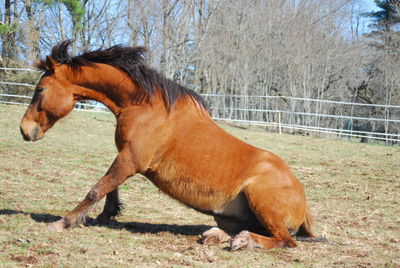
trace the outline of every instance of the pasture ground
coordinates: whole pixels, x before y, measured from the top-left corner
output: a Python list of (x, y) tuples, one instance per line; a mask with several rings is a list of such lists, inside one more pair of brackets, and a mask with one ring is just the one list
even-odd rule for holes
[[(33, 143), (24, 142), (19, 132), (19, 122), (26, 107), (0, 106), (0, 267), (28, 266), (41, 267), (180, 267), (184, 266), (253, 267), (400, 267), (400, 149), (345, 141), (270, 133), (257, 129), (243, 129), (222, 125), (229, 132), (254, 145), (273, 151), (285, 159), (305, 186), (309, 204), (315, 219), (315, 233), (328, 239), (330, 243), (313, 243), (299, 242), (299, 247), (291, 249), (256, 250), (232, 252), (226, 250), (228, 245), (206, 246), (197, 243), (198, 235), (215, 224), (212, 218), (185, 207), (162, 193), (146, 179), (140, 176), (129, 179), (120, 189), (122, 199), (126, 206), (121, 217), (106, 226), (85, 226), (62, 232), (51, 232), (46, 229), (48, 223), (56, 220), (80, 202), (94, 183), (104, 174), (116, 154), (113, 139), (115, 120), (112, 114), (74, 111), (67, 119), (59, 121), (43, 140)], [(100, 202), (89, 216), (94, 217), (101, 211), (104, 202)]]

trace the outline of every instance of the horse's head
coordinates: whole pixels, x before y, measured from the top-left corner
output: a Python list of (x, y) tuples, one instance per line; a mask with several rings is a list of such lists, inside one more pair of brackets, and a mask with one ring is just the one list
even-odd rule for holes
[(73, 84), (65, 77), (69, 71), (68, 66), (56, 62), (49, 56), (47, 56), (46, 60), (40, 63), (40, 67), (46, 71), (37, 85), (31, 102), (21, 122), (20, 127), (21, 133), (25, 141), (35, 141), (44, 137), (45, 132), (54, 125), (56, 121), (65, 116), (72, 111), (76, 102), (73, 95)]

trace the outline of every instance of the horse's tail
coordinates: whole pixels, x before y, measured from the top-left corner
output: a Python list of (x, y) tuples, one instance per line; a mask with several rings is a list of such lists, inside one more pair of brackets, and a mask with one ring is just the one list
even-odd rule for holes
[(296, 240), (300, 241), (311, 242), (328, 242), (327, 238), (321, 237), (315, 237), (312, 231), (312, 229), (313, 219), (310, 211), (308, 207), (306, 209), (306, 213), (305, 220), (301, 226), (300, 226), (298, 231), (296, 235)]

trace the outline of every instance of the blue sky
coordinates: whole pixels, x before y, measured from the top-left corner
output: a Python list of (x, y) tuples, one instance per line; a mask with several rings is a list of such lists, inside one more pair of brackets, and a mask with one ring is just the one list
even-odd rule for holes
[[(376, 5), (374, 0), (362, 0), (362, 8), (363, 12), (365, 12), (378, 11), (379, 9)], [(372, 30), (369, 26), (369, 25), (372, 21), (371, 22), (371, 18), (364, 18), (363, 21), (364, 25), (362, 26), (361, 33), (366, 33), (371, 31)]]
[(366, 6), (369, 11), (376, 10), (377, 10), (377, 8), (375, 4), (374, 0), (364, 0), (366, 4)]

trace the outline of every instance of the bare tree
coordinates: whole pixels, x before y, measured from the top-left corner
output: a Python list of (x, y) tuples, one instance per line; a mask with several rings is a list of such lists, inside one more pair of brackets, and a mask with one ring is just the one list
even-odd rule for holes
[[(107, 0), (96, 1), (78, 0), (34, 1), (28, 0), (4, 0), (0, 29), (3, 59), (15, 58), (14, 52), (18, 50), (22, 65), (24, 60), (36, 58), (41, 51), (48, 51), (53, 45), (66, 38), (76, 39), (76, 52), (91, 48), (111, 46), (119, 43), (146, 46), (150, 51), (148, 59), (153, 66), (172, 79), (202, 93), (227, 94), (226, 98), (209, 98), (216, 116), (221, 116), (270, 121), (277, 120), (275, 113), (257, 113), (257, 109), (271, 110), (288, 109), (299, 113), (282, 115), (280, 120), (293, 124), (305, 124), (326, 127), (340, 127), (338, 122), (318, 116), (325, 113), (340, 113), (341, 108), (321, 103), (263, 99), (250, 97), (270, 95), (303, 97), (308, 98), (395, 104), (399, 103), (399, 78), (398, 67), (400, 36), (394, 28), (367, 37), (363, 35), (368, 20), (361, 14), (366, 11), (362, 0), (187, 0)], [(380, 113), (389, 118), (395, 116), (386, 111), (352, 111), (356, 114)], [(394, 1), (391, 10), (398, 13), (398, 2)], [(249, 96), (240, 98), (234, 95)]]

